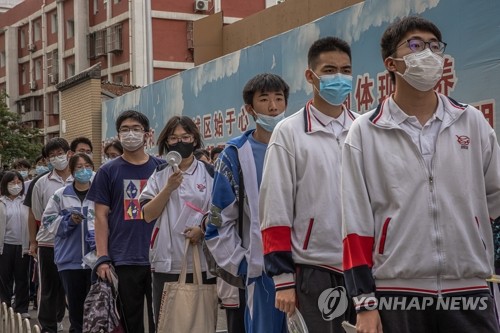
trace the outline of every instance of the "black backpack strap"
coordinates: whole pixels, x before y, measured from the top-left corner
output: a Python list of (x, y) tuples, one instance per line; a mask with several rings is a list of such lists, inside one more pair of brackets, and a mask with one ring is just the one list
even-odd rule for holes
[(238, 167), (239, 169), (239, 189), (238, 210), (238, 233), (240, 238), (243, 244), (243, 223), (244, 201), (244, 193), (245, 191), (244, 182), (242, 169), (240, 164)]
[(215, 171), (214, 166), (204, 161), (200, 161), (204, 164), (206, 170), (211, 177), (214, 178)]

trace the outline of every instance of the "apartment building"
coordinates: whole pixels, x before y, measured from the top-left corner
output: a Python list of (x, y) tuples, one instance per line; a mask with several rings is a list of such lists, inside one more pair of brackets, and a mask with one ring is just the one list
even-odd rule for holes
[(144, 86), (194, 66), (193, 22), (214, 13), (224, 12), (224, 24), (230, 24), (252, 14), (279, 3), (284, 0), (72, 0), (26, 0), (0, 15), (0, 89), (6, 91), (9, 96), (8, 104), (11, 110), (19, 112), (25, 125), (42, 128), (46, 139), (60, 135), (60, 95), (56, 85), (100, 62), (101, 81), (122, 84), (128, 86)]

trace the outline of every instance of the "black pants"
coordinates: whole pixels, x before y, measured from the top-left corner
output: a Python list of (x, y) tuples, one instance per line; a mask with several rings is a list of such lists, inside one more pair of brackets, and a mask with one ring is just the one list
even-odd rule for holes
[(74, 333), (82, 333), (83, 317), (83, 312), (84, 302), (91, 285), (91, 269), (78, 269), (76, 270), (64, 270), (59, 272), (60, 277), (65, 291), (68, 305), (69, 319)]
[(128, 333), (145, 333), (144, 314), (144, 299), (146, 296), (147, 308), (148, 327), (150, 333), (154, 333), (155, 329), (152, 312), (152, 283), (150, 266), (128, 265), (115, 266), (115, 271), (118, 277), (119, 300), (118, 305), (123, 324)]
[(244, 324), (245, 314), (246, 303), (245, 290), (243, 289), (239, 289), (239, 300), (240, 306), (237, 308), (229, 308), (225, 309), (226, 313), (227, 327), (228, 333), (241, 333), (245, 332), (245, 322)]
[(40, 283), (39, 287), (40, 291), (40, 296), (38, 312), (38, 320), (42, 328), (42, 332), (57, 333), (57, 323), (63, 320), (65, 313), (65, 295), (63, 286), (61, 282), (57, 268), (54, 262), (54, 249), (51, 247), (39, 247), (38, 254), (40, 275)]
[(15, 288), (14, 292), (15, 298), (15, 302), (14, 311), (20, 313), (27, 313), (29, 304), (29, 257), (26, 253), (23, 257), (22, 249), (22, 245), (18, 245), (4, 244), (3, 252), (0, 256), (0, 298), (1, 302), (5, 302), (10, 308), (13, 288), (13, 282), (15, 282)]
[[(454, 298), (442, 299), (438, 309), (437, 298), (429, 298), (425, 301), (422, 297), (384, 296), (388, 298), (398, 299), (399, 308), (395, 309), (381, 309), (379, 312), (381, 319), (384, 333), (446, 333), (450, 332), (459, 333), (496, 333), (500, 332), (495, 313), (495, 306), (493, 298), (487, 293), (458, 297), (459, 302), (455, 303), (450, 301)], [(476, 303), (478, 307), (466, 309), (459, 309), (461, 303), (460, 300), (468, 299), (469, 304)], [(431, 300), (434, 300), (432, 304), (424, 307), (423, 304), (430, 304)], [(448, 304), (451, 308), (443, 308)], [(455, 310), (452, 306), (456, 306)], [(378, 297), (382, 296), (377, 294)]]
[[(158, 319), (161, 302), (162, 295), (165, 282), (177, 282), (179, 278), (179, 274), (171, 274), (153, 272), (153, 301), (154, 315), (155, 323), (158, 323)], [(207, 279), (205, 272), (202, 272), (202, 276), (203, 284), (216, 284), (216, 278)], [(193, 274), (186, 274), (186, 283), (193, 283)]]
[[(303, 317), (310, 332), (331, 333), (344, 331), (341, 325), (342, 321), (348, 321), (355, 324), (355, 312), (351, 297), (348, 297), (345, 291), (345, 287), (343, 275), (329, 271), (318, 269), (313, 266), (298, 265), (296, 269), (296, 292), (297, 306)], [(339, 287), (344, 288), (344, 293), (347, 304), (347, 308), (343, 315), (332, 319), (323, 319), (324, 314), (329, 312), (322, 313), (319, 307), (318, 302), (321, 294), (328, 289)]]

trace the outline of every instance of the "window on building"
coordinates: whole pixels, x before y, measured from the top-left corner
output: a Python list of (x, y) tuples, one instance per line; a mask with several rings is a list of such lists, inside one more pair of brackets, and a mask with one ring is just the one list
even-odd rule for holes
[(93, 14), (95, 15), (99, 12), (98, 7), (98, 0), (94, 0), (93, 3)]
[(56, 49), (51, 52), (47, 53), (46, 55), (47, 67), (46, 65), (49, 84), (57, 84), (58, 82), (58, 75), (59, 71), (58, 64), (59, 64), (58, 59), (58, 50)]
[(114, 0), (114, 4), (117, 4), (121, 2), (121, 0)]
[(43, 97), (35, 97), (34, 100), (34, 111), (42, 111), (43, 109)]
[(21, 68), (21, 79), (22, 85), (26, 85), (27, 81), (27, 76), (26, 65), (22, 65)]
[(88, 58), (91, 59), (95, 59), (100, 56), (105, 55), (107, 51), (106, 46), (107, 46), (106, 42), (107, 38), (107, 30), (103, 29), (89, 34), (88, 37), (88, 53), (89, 51)]
[(58, 93), (54, 93), (52, 96), (52, 114), (59, 114), (59, 95)]
[(71, 64), (67, 64), (67, 78), (71, 77), (75, 75), (75, 64), (73, 63), (69, 63)]
[(121, 84), (122, 84), (124, 83), (124, 79), (123, 75), (119, 74), (121, 75), (115, 75), (114, 78), (114, 83)]
[(20, 32), (20, 40), (21, 48), (24, 48), (26, 45), (26, 34), (24, 29), (21, 29)]
[(3, 51), (1, 52), (0, 53), (0, 68), (2, 68), (6, 66), (6, 59), (5, 52)]
[(67, 23), (67, 38), (73, 38), (74, 36), (74, 21), (72, 20), (68, 20)]
[(53, 13), (52, 15), (51, 13), (51, 32), (52, 34), (57, 33), (58, 29), (58, 20), (57, 13)]
[(42, 69), (42, 60), (40, 59), (36, 59), (35, 62), (35, 80), (39, 80), (41, 79)]
[(34, 34), (33, 35), (34, 41), (40, 41), (41, 39), (41, 24), (40, 20), (38, 20), (34, 22), (33, 25)]
[(106, 51), (109, 52), (118, 52), (122, 51), (122, 27), (121, 23), (112, 26), (107, 29), (107, 46)]

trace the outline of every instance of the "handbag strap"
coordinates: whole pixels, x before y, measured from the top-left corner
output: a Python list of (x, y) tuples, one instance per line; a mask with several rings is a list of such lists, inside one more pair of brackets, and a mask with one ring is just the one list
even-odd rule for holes
[[(199, 252), (199, 248), (197, 244), (192, 245), (193, 265), (193, 280), (194, 284), (198, 284), (199, 285), (203, 284), (201, 268), (201, 264)], [(185, 239), (185, 246), (181, 272), (179, 278), (178, 283), (182, 284), (186, 284), (187, 266), (187, 259), (189, 248), (191, 244), (189, 239)]]

